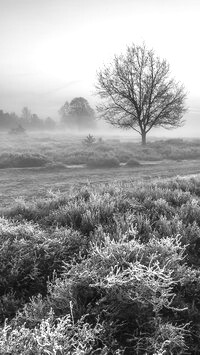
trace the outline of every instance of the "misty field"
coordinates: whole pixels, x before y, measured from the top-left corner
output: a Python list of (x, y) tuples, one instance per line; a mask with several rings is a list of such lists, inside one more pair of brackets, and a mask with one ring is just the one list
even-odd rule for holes
[(96, 184), (117, 181), (135, 181), (143, 179), (146, 180), (153, 178), (172, 177), (177, 175), (184, 176), (190, 174), (198, 174), (200, 171), (200, 140), (187, 140), (175, 139), (150, 142), (145, 148), (130, 139), (123, 140), (115, 137), (94, 137), (96, 141), (91, 144), (85, 144), (85, 140), (86, 136), (69, 136), (59, 133), (30, 133), (18, 136), (12, 136), (5, 133), (0, 135), (0, 201), (3, 206), (7, 206), (14, 202), (16, 198), (35, 198), (45, 196), (48, 190), (65, 192), (71, 189), (74, 185), (81, 186), (85, 184)]

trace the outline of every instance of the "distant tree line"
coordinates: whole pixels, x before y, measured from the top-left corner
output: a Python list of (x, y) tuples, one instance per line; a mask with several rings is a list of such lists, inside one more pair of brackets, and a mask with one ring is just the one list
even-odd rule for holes
[(56, 123), (51, 117), (46, 117), (48, 118), (44, 119), (39, 118), (37, 114), (33, 113), (26, 107), (24, 107), (20, 116), (13, 112), (11, 113), (5, 112), (2, 110), (0, 110), (0, 129), (3, 130), (13, 129), (19, 126), (21, 126), (25, 129), (30, 130), (34, 130), (41, 129), (39, 130), (48, 129), (52, 129), (55, 127)]
[(80, 130), (91, 128), (95, 128), (96, 123), (95, 118), (95, 113), (86, 99), (81, 97), (74, 98), (69, 104), (67, 100), (64, 105), (59, 110), (60, 121), (58, 123), (50, 117), (45, 118), (47, 119), (42, 119), (36, 114), (31, 112), (31, 111), (27, 106), (22, 109), (21, 115), (17, 115), (15, 112), (9, 113), (4, 111), (0, 109), (0, 130), (15, 130), (18, 126), (22, 127), (26, 130), (49, 130), (63, 126), (67, 129), (71, 129)]

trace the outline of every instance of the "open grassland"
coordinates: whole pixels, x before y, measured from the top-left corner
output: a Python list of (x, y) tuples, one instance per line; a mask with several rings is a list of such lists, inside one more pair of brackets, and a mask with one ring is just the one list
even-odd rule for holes
[(200, 324), (200, 178), (185, 179), (174, 178), (157, 181), (113, 183), (96, 186), (84, 186), (71, 190), (67, 194), (57, 193), (49, 193), (46, 197), (24, 202), (19, 200), (13, 207), (1, 209), (0, 231), (0, 354), (22, 355), (57, 354), (128, 354), (199, 354), (200, 344), (199, 330)]
[[(80, 164), (91, 165), (91, 161), (95, 159), (97, 161), (104, 158), (117, 159), (119, 163), (126, 163), (130, 159), (135, 159), (141, 161), (179, 160), (188, 159), (200, 159), (200, 140), (192, 140), (172, 139), (150, 142), (145, 147), (130, 140), (121, 140), (117, 138), (113, 139), (108, 137), (104, 139), (97, 137), (95, 143), (91, 144), (84, 144), (84, 137), (70, 136), (59, 133), (55, 134), (49, 133), (30, 133), (20, 136), (10, 136), (5, 133), (0, 135), (0, 168), (11, 167), (37, 167), (54, 164), (75, 165)], [(28, 159), (29, 155), (30, 161)]]
[(122, 166), (117, 168), (95, 168), (91, 169), (85, 168), (37, 168), (11, 169), (0, 169), (0, 206), (4, 207), (15, 203), (15, 200), (19, 198), (30, 199), (36, 199), (45, 196), (48, 190), (64, 192), (70, 191), (75, 186), (82, 186), (90, 184), (97, 186), (101, 183), (107, 183), (115, 181), (124, 182), (135, 181), (139, 181), (143, 180), (147, 181), (154, 178), (159, 179), (167, 177), (193, 175), (200, 173), (200, 161), (196, 160), (188, 160), (183, 162), (170, 161), (166, 161), (155, 164), (147, 164), (136, 167), (126, 167)]
[(116, 181), (136, 181), (144, 179), (170, 177), (178, 175), (183, 176), (190, 174), (196, 174), (200, 173), (200, 140), (186, 141), (180, 139), (150, 142), (145, 148), (139, 144), (129, 141), (110, 138), (101, 139), (97, 137), (95, 143), (91, 145), (84, 145), (84, 137), (71, 137), (63, 134), (41, 133), (43, 134), (29, 133), (23, 136), (11, 136), (5, 133), (0, 135), (0, 202), (1, 206), (7, 206), (14, 203), (15, 199), (20, 197), (31, 198), (36, 198), (44, 196), (47, 190), (59, 190), (62, 192), (70, 190), (72, 186), (76, 185), (80, 186), (90, 183), (97, 185), (102, 182), (106, 183)]

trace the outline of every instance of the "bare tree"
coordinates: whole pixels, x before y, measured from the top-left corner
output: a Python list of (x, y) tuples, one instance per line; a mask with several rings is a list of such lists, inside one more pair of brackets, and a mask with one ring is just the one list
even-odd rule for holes
[(186, 110), (185, 105), (186, 94), (183, 86), (170, 77), (169, 65), (166, 60), (162, 60), (156, 56), (153, 50), (148, 50), (145, 45), (141, 46), (134, 45), (128, 47), (125, 55), (115, 56), (113, 62), (108, 66), (104, 66), (104, 68), (97, 73), (97, 84), (96, 86), (97, 92), (103, 100), (102, 104), (98, 105), (97, 109), (101, 117), (103, 118), (114, 126), (127, 129), (131, 128), (142, 136), (142, 144), (146, 145), (146, 134), (154, 127), (172, 128), (181, 126), (183, 122), (182, 118)]

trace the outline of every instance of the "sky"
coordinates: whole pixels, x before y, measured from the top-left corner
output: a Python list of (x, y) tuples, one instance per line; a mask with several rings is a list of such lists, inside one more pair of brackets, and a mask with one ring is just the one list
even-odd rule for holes
[(185, 126), (177, 131), (181, 135), (193, 135), (198, 136), (200, 132), (200, 50), (199, 46), (200, 22), (200, 0), (195, 0), (0, 0), (0, 109), (10, 112), (14, 111), (19, 114), (23, 106), (28, 106), (32, 111), (44, 118), (48, 116), (56, 118), (60, 107), (67, 101), (77, 96), (84, 96), (94, 107), (98, 99), (95, 95), (96, 72), (105, 64), (111, 62), (114, 55), (124, 52), (131, 43), (141, 44), (145, 41), (147, 48), (153, 48), (159, 57), (167, 59), (170, 65), (171, 75), (184, 84), (188, 94), (187, 105), (188, 109)]

